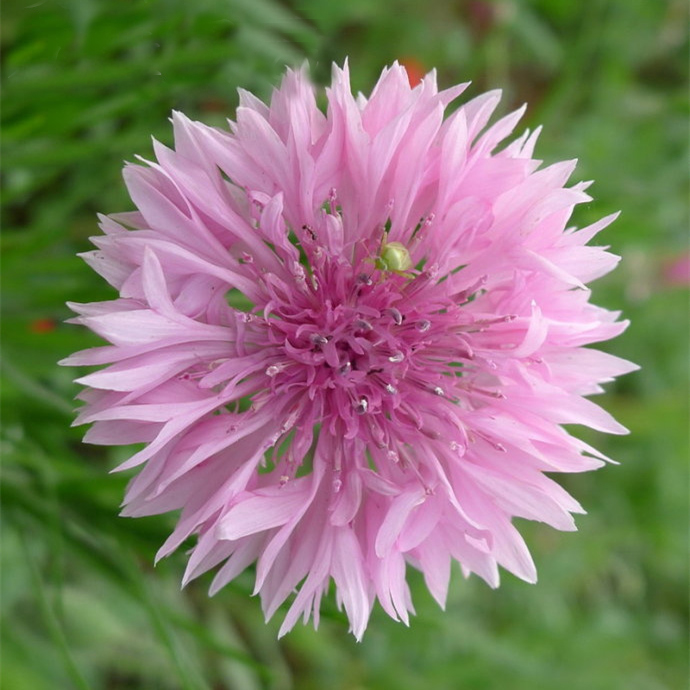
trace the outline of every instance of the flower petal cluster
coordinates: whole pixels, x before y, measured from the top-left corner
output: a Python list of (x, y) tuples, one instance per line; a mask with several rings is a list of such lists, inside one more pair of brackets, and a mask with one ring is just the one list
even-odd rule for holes
[(127, 489), (123, 514), (136, 517), (181, 510), (177, 526), (157, 555), (164, 557), (195, 536), (184, 582), (218, 566), (210, 591), (214, 593), (255, 562), (256, 587), (268, 618), (290, 597), (281, 635), (302, 616), (318, 622), (320, 602), (332, 580), (355, 637), (361, 638), (376, 599), (389, 615), (406, 623), (412, 609), (406, 566), (421, 570), (432, 596), (445, 605), (452, 560), (497, 587), (499, 565), (530, 583), (536, 580), (535, 564), (511, 519), (519, 516), (569, 531), (582, 507), (545, 473), (578, 472), (599, 467), (606, 458), (561, 426), (574, 423), (617, 434), (626, 430), (586, 396), (600, 392), (601, 384), (636, 367), (623, 360), (584, 346), (613, 338), (627, 327), (618, 314), (592, 305), (586, 283), (612, 270), (619, 258), (588, 243), (614, 216), (579, 230), (566, 226), (575, 205), (590, 200), (585, 182), (566, 187), (574, 160), (544, 167), (532, 157), (538, 130), (501, 146), (523, 115), (523, 108), (488, 125), (501, 93), (489, 92), (466, 102), (445, 119), (444, 111), (467, 85), (439, 91), (432, 72), (413, 88), (397, 63), (383, 72), (370, 97), (352, 96), (347, 66), (335, 67), (324, 114), (305, 70), (289, 71), (267, 105), (245, 91), (228, 130), (213, 128), (173, 113), (175, 150), (154, 142), (155, 161), (127, 165), (123, 176), (137, 211), (100, 218), (102, 231), (83, 258), (120, 293), (113, 301), (73, 305), (77, 319), (110, 344), (72, 355), (67, 365), (108, 365), (80, 378), (84, 404), (76, 423), (92, 424), (84, 440), (98, 444), (145, 444), (118, 469), (142, 468)]

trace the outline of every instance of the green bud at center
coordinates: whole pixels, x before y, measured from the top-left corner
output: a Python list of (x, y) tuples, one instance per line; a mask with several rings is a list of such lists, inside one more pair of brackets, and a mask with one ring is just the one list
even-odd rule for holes
[(388, 270), (394, 272), (402, 272), (407, 270), (411, 267), (412, 263), (408, 249), (401, 243), (396, 241), (383, 245), (380, 260), (383, 265), (384, 270)]

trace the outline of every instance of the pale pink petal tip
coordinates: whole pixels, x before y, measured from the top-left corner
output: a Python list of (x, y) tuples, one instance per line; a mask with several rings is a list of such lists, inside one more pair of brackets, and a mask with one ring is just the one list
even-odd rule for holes
[(444, 608), (453, 560), (496, 588), (501, 566), (528, 582), (536, 582), (536, 567), (512, 520), (518, 516), (569, 531), (582, 507), (545, 473), (586, 471), (609, 460), (563, 428), (575, 423), (616, 435), (627, 431), (588, 397), (636, 365), (588, 346), (616, 337), (627, 326), (616, 314), (591, 304), (588, 283), (613, 269), (619, 257), (586, 243), (614, 219), (613, 215), (580, 230), (567, 226), (575, 205), (590, 201), (585, 183), (566, 186), (574, 160), (544, 167), (532, 155), (540, 129), (505, 142), (519, 124), (524, 107), (490, 124), (501, 92), (475, 96), (444, 120), (444, 110), (468, 85), (438, 91), (435, 73), (417, 77), (397, 63), (384, 71), (370, 96), (351, 94), (348, 64), (334, 68), (326, 112), (320, 110), (306, 67), (288, 74), (267, 105), (243, 90), (235, 121), (224, 131), (172, 113), (175, 149), (154, 142), (155, 160), (126, 165), (123, 176), (137, 211), (100, 217), (101, 234), (82, 258), (120, 293), (114, 301), (72, 305), (76, 318), (108, 343), (62, 360), (65, 365), (103, 367), (81, 376), (83, 406), (76, 423), (92, 423), (85, 440), (96, 444), (143, 444), (117, 471), (139, 467), (126, 492), (122, 515), (135, 517), (180, 510), (178, 524), (155, 558), (165, 557), (191, 537), (196, 539), (183, 583), (216, 568), (211, 595), (255, 563), (256, 587), (267, 619), (289, 600), (280, 636), (300, 619), (318, 622), (321, 601), (331, 587), (356, 639), (361, 640), (375, 602), (405, 625), (414, 609), (406, 578), (407, 567), (419, 568), (433, 597)]

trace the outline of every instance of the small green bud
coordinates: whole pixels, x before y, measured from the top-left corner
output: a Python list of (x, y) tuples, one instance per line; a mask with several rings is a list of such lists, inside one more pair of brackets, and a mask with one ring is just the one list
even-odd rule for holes
[(381, 253), (380, 262), (384, 265), (385, 269), (394, 272), (403, 272), (407, 270), (411, 267), (412, 263), (409, 252), (402, 243), (396, 241), (383, 245)]

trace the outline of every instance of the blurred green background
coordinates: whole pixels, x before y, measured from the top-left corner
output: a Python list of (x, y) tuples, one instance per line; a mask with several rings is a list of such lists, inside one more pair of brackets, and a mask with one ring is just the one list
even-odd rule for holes
[[(2, 687), (7, 690), (104, 689), (379, 689), (533, 688), (658, 690), (687, 687), (688, 458), (688, 289), (681, 268), (688, 255), (688, 41), (686, 0), (592, 0), (474, 1), (268, 0), (4, 0), (2, 32), (3, 100), (3, 240)], [(410, 575), (418, 613), (408, 630), (376, 609), (362, 644), (355, 643), (330, 597), (318, 632), (300, 626), (277, 642), (278, 620), (264, 625), (249, 573), (213, 599), (206, 598), (207, 577), (179, 592), (185, 557), (181, 552), (152, 569), (153, 556), (173, 523), (173, 516), (132, 521), (116, 517), (127, 476), (106, 474), (127, 452), (81, 445), (82, 429), (71, 429), (75, 372), (57, 368), (56, 360), (97, 342), (86, 330), (65, 324), (65, 300), (92, 301), (114, 296), (102, 280), (74, 255), (90, 248), (87, 237), (96, 233), (95, 213), (131, 210), (120, 176), (122, 161), (151, 153), (150, 135), (171, 144), (170, 110), (219, 126), (234, 113), (237, 85), (268, 98), (285, 67), (309, 59), (315, 80), (327, 81), (331, 62), (350, 56), (354, 85), (366, 93), (384, 65), (402, 58), (414, 71), (437, 67), (441, 86), (472, 79), (471, 95), (496, 86), (504, 89), (503, 112), (528, 100), (527, 126), (546, 125), (537, 153), (547, 162), (580, 157), (576, 179), (594, 179), (594, 202), (576, 212), (580, 226), (621, 208), (624, 214), (602, 237), (624, 259), (620, 268), (595, 286), (595, 302), (622, 310), (633, 326), (606, 348), (641, 364), (643, 369), (610, 386), (602, 403), (633, 431), (627, 438), (586, 437), (622, 464), (562, 480), (591, 513), (578, 519), (579, 534), (559, 534), (541, 525), (521, 524), (539, 567), (540, 583), (532, 587), (505, 574), (498, 592), (455, 572), (446, 613), (439, 611), (415, 572)]]

